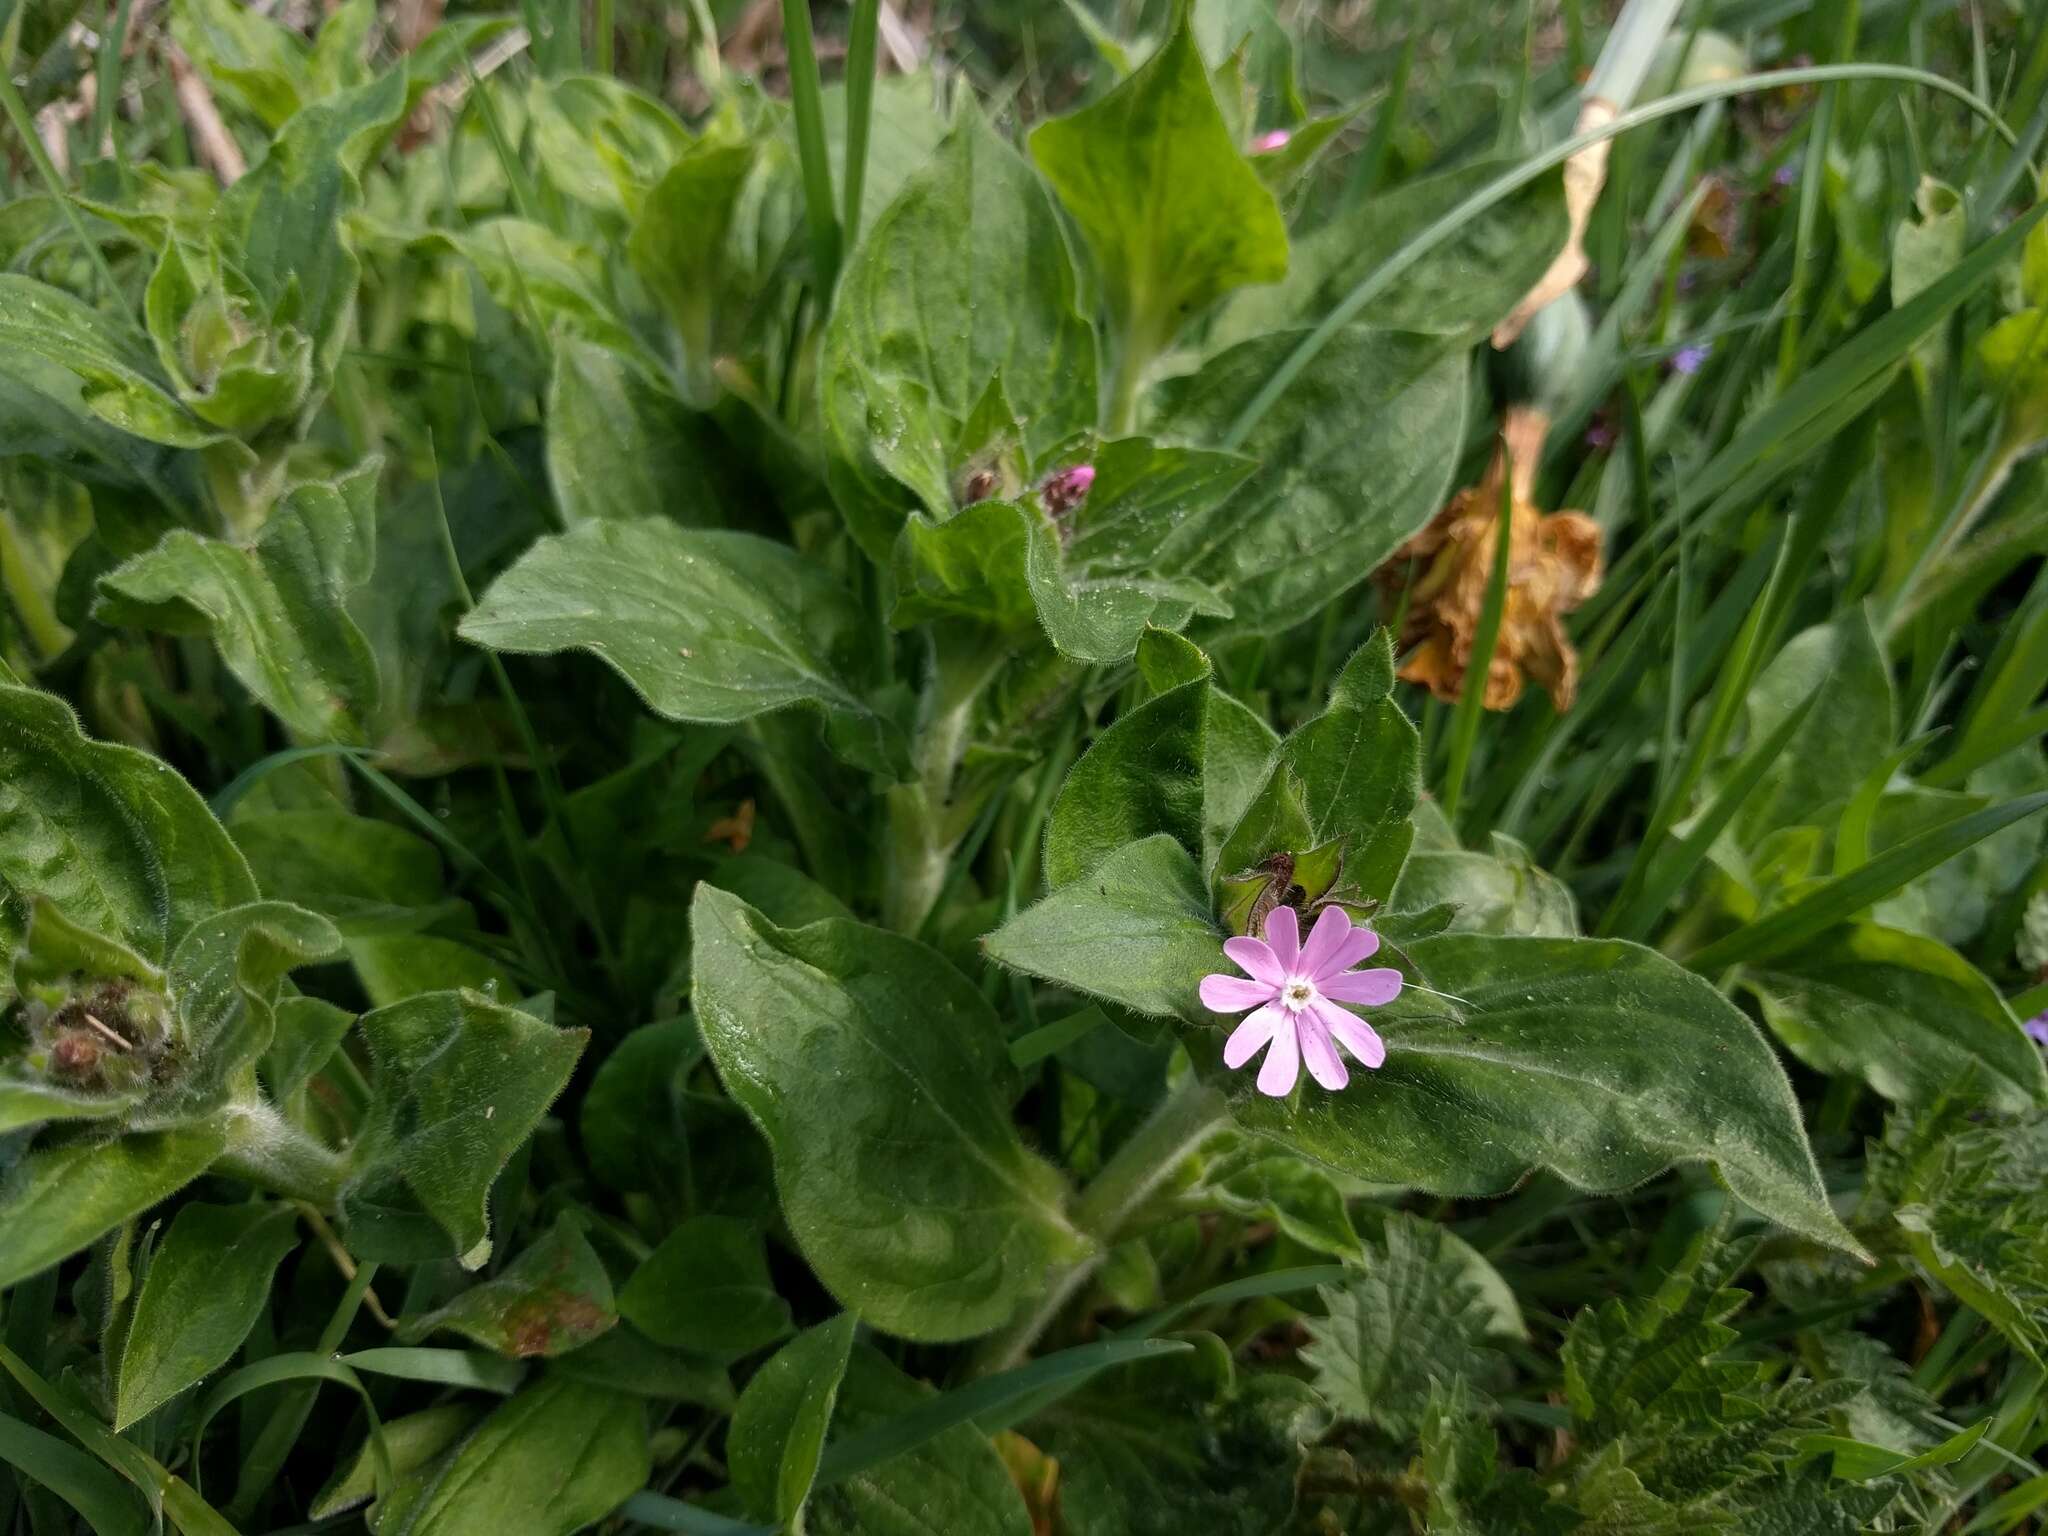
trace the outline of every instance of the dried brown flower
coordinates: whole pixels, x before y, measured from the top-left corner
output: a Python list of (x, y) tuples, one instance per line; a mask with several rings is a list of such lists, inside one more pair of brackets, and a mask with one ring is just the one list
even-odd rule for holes
[(1557, 710), (1569, 709), (1577, 688), (1578, 660), (1562, 619), (1597, 590), (1602, 574), (1602, 535), (1597, 523), (1579, 511), (1540, 512), (1533, 503), (1533, 482), (1549, 421), (1540, 411), (1518, 406), (1506, 413), (1499, 445), (1480, 483), (1458, 493), (1421, 532), (1411, 538), (1377, 574), (1382, 587), (1397, 597), (1410, 580), (1410, 562), (1417, 562), (1399, 645), (1408, 653), (1398, 675), (1450, 703), (1459, 699), (1490, 582), (1505, 479), (1511, 508), (1508, 581), (1499, 634), (1488, 674), (1483, 704), (1504, 711), (1518, 702), (1527, 676), (1546, 688)]

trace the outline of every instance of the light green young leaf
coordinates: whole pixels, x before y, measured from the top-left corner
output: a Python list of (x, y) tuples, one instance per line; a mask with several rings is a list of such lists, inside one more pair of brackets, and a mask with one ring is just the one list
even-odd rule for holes
[[(1917, 218), (1902, 221), (1893, 233), (1890, 286), (1892, 303), (1896, 309), (1961, 262), (1966, 248), (1968, 213), (1957, 191), (1931, 176), (1923, 176), (1915, 195)], [(1914, 365), (1923, 377), (1945, 356), (1945, 344), (1938, 336), (1923, 340), (1914, 350)]]
[(105, 1141), (74, 1141), (27, 1153), (0, 1178), (0, 1229), (10, 1234), (10, 1242), (0, 1252), (0, 1289), (8, 1288), (82, 1249), (112, 1227), (156, 1205), (202, 1173), (226, 1146), (226, 1134), (216, 1122), (194, 1122), (176, 1129), (129, 1134)]
[(136, 749), (88, 740), (68, 707), (54, 696), (0, 681), (0, 945), (10, 951), (20, 942), (32, 898), (44, 895), (74, 923), (117, 938), (144, 958), (159, 965), (194, 922), (222, 908), (256, 900), (258, 893), (243, 858), (197, 794), (163, 761)]
[(372, 1105), (353, 1158), (358, 1171), (344, 1193), (343, 1208), (352, 1228), (412, 1257), (469, 1257), (480, 1263), (489, 1234), (486, 1200), (492, 1182), (565, 1085), (589, 1034), (585, 1029), (560, 1029), (473, 992), (442, 990), (365, 1013), (358, 1023), (372, 1057)]
[(157, 1247), (133, 1307), (125, 1337), (113, 1362), (116, 1430), (124, 1429), (225, 1364), (244, 1341), (269, 1297), (272, 1275), (298, 1241), (295, 1217), (287, 1206), (263, 1203), (222, 1206), (194, 1202), (182, 1205)]
[(272, 327), (266, 306), (245, 280), (222, 262), (217, 249), (193, 250), (174, 238), (165, 245), (145, 293), (145, 319), (162, 368), (182, 402), (200, 419), (225, 431), (249, 434), (296, 412), (305, 401), (312, 382), (311, 341), (294, 326)]
[(845, 1311), (794, 1338), (756, 1372), (738, 1401), (727, 1436), (727, 1460), (734, 1488), (752, 1517), (786, 1525), (795, 1522), (809, 1495), (850, 1354), (857, 1318)]
[(1195, 995), (1202, 976), (1226, 967), (1221, 948), (1224, 936), (1212, 918), (1208, 891), (1192, 854), (1169, 834), (1159, 833), (1129, 844), (1020, 913), (983, 941), (984, 952), (998, 963), (1088, 995), (1101, 997), (1151, 1016), (1176, 1017), (1198, 1023), (1209, 1019)]
[(550, 1374), (499, 1407), (451, 1453), (444, 1470), (424, 1489), (401, 1526), (408, 1536), (567, 1536), (596, 1524), (647, 1482), (651, 1461), (644, 1408), (639, 1400)]
[(261, 120), (266, 128), (275, 131), (297, 112), (307, 97), (310, 82), (307, 49), (297, 34), (256, 9), (230, 0), (175, 0), (170, 19), (171, 36), (214, 89)]
[[(806, 1528), (815, 1536), (1030, 1536), (1033, 1527), (1023, 1500), (988, 1439), (968, 1424), (956, 1424), (909, 1451), (858, 1472), (814, 1494), (805, 1510)], [(919, 1406), (933, 1396), (932, 1389), (906, 1376), (872, 1347), (856, 1345), (846, 1366), (832, 1423), (840, 1440), (861, 1433)]]
[(536, 76), (527, 96), (536, 165), (561, 194), (604, 212), (630, 217), (638, 211), (649, 190), (691, 145), (690, 132), (662, 102), (609, 75), (573, 74), (549, 78)]
[(375, 656), (346, 608), (350, 593), (369, 579), (375, 562), (375, 501), (379, 466), (374, 461), (333, 482), (310, 482), (291, 488), (278, 503), (252, 546), (244, 546), (174, 528), (161, 542), (102, 577), (94, 615), (111, 624), (129, 624), (176, 633), (211, 633), (230, 671), (298, 737), (308, 742), (364, 743), (378, 705), (379, 681)]
[(977, 989), (934, 952), (912, 940), (840, 919), (780, 930), (737, 898), (704, 884), (693, 905), (694, 1001), (703, 1033), (727, 1088), (761, 1127), (773, 1148), (783, 1212), (806, 1257), (833, 1293), (872, 1324), (911, 1339), (940, 1341), (970, 1337), (997, 1327), (1042, 1287), (1049, 1266), (1078, 1257), (1085, 1244), (1065, 1219), (1061, 1177), (1018, 1139), (1008, 1108), (1014, 1075), (996, 1014)]
[(877, 560), (887, 559), (908, 503), (916, 499), (935, 520), (951, 516), (965, 455), (986, 445), (961, 437), (997, 379), (1024, 434), (1018, 448), (1030, 468), (1094, 422), (1096, 354), (1092, 329), (1075, 308), (1076, 280), (1054, 208), (1031, 170), (977, 114), (970, 113), (950, 135), (932, 164), (912, 178), (863, 239), (841, 277), (820, 361), (820, 396), (834, 491), (856, 540)]
[(1413, 942), (1407, 951), (1424, 982), (1449, 998), (1411, 992), (1371, 1017), (1388, 1045), (1385, 1065), (1335, 1094), (1306, 1087), (1290, 1103), (1255, 1093), (1249, 1075), (1221, 1069), (1222, 1020), (1188, 1041), (1202, 1070), (1228, 1091), (1240, 1125), (1356, 1177), (1449, 1195), (1490, 1195), (1509, 1188), (1532, 1167), (1548, 1168), (1576, 1186), (1593, 1190), (1627, 1189), (1676, 1162), (1710, 1160), (1739, 1199), (1794, 1232), (1855, 1253), (1857, 1247), (1829, 1208), (1784, 1070), (1753, 1026), (1709, 984), (1646, 948), (1615, 941), (1449, 935)]
[(1141, 368), (1174, 340), (1184, 324), (1234, 288), (1282, 279), (1288, 264), (1287, 232), (1276, 201), (1233, 139), (1215, 99), (1207, 69), (1189, 29), (1183, 24), (1145, 64), (1096, 103), (1038, 126), (1030, 138), (1031, 155), (1081, 229), (1092, 252), (1128, 368)]
[(564, 1211), (549, 1230), (491, 1278), (461, 1292), (433, 1311), (402, 1320), (396, 1336), (401, 1344), (416, 1343), (437, 1331), (455, 1332), (499, 1354), (519, 1358), (552, 1358), (583, 1346), (611, 1329), (618, 1319), (611, 1280), (600, 1258), (583, 1235), (581, 1219)]
[(869, 633), (857, 606), (823, 566), (788, 547), (748, 534), (684, 529), (666, 521), (599, 522), (540, 540), (489, 589), (458, 629), (467, 640), (494, 650), (533, 655), (587, 648), (620, 673), (656, 713), (673, 720), (730, 723), (799, 703), (822, 709), (834, 748), (861, 766), (891, 772), (905, 756), (900, 730), (859, 698), (854, 680), (872, 659)]
[(0, 378), (9, 378), (63, 411), (87, 416), (153, 443), (194, 449), (219, 440), (220, 434), (190, 414), (160, 379), (155, 360), (114, 326), (104, 315), (70, 293), (17, 273), (0, 273)]
[(1962, 1091), (2004, 1113), (2019, 1113), (2048, 1102), (2048, 1079), (2039, 1048), (2026, 1035), (1995, 987), (1961, 955), (1935, 940), (1867, 922), (1833, 930), (1780, 955), (1744, 968), (1741, 981), (1759, 999), (1766, 1022), (1793, 1053), (1819, 1072), (1857, 1075), (1885, 1097), (1909, 1107), (1927, 1107), (1962, 1084)]
[[(1268, 632), (1293, 626), (1366, 577), (1439, 509), (1447, 495), (1463, 438), (1466, 394), (1464, 349), (1434, 338), (1352, 328), (1334, 336), (1259, 422), (1241, 450), (1261, 465), (1197, 544), (1182, 552), (1181, 570), (1229, 597), (1232, 633)], [(1280, 332), (1243, 343), (1208, 361), (1198, 373), (1162, 384), (1155, 430), (1161, 438), (1200, 444), (1220, 442), (1243, 405), (1301, 340), (1299, 332)]]
[(694, 1217), (675, 1228), (635, 1271), (618, 1295), (621, 1315), (656, 1341), (729, 1363), (788, 1336), (793, 1323), (789, 1306), (776, 1291), (768, 1271), (761, 1233), (756, 1225), (732, 1217), (710, 1215)]
[(340, 356), (360, 274), (360, 263), (346, 235), (346, 220), (362, 204), (361, 173), (404, 113), (407, 91), (404, 71), (394, 70), (374, 81), (305, 106), (284, 125), (264, 158), (222, 195), (212, 227), (221, 250), (236, 253), (237, 264), (270, 306), (274, 324), (291, 324), (312, 340), (317, 374), (329, 378)]

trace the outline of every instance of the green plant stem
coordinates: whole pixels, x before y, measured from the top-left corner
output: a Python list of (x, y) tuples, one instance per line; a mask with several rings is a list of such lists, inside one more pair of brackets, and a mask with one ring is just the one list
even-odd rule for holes
[(102, 40), (97, 63), (96, 96), (91, 126), (91, 152), (98, 156), (110, 140), (115, 102), (119, 92), (122, 51), (127, 35), (134, 0), (118, 0), (106, 33)]
[(935, 641), (912, 758), (914, 777), (907, 783), (892, 786), (887, 794), (888, 840), (883, 912), (885, 925), (901, 933), (917, 934), (946, 883), (952, 851), (966, 828), (960, 822), (961, 809), (953, 804), (954, 778), (968, 742), (976, 701), (1008, 659), (1007, 649), (998, 643), (978, 646), (949, 643), (955, 637), (943, 636)]
[(613, 22), (613, 0), (593, 0), (592, 13), (592, 58), (595, 71), (602, 74), (611, 74), (614, 67)]
[(976, 1360), (977, 1375), (1012, 1368), (1027, 1359), (1034, 1345), (1101, 1265), (1131, 1219), (1178, 1165), (1230, 1119), (1222, 1093), (1190, 1074), (1113, 1155), (1073, 1205), (1072, 1224), (1092, 1248), (1088, 1256), (1060, 1270), (1039, 1302), (985, 1345)]
[(815, 50), (808, 0), (781, 0), (791, 96), (804, 189), (805, 210), (813, 256), (815, 292), (819, 295), (821, 314), (835, 284), (840, 248), (840, 231), (834, 215), (831, 172), (824, 131), (821, 81)]
[(216, 1170), (271, 1192), (327, 1211), (335, 1208), (350, 1167), (349, 1160), (282, 1118), (273, 1107), (256, 1099), (234, 1102), (228, 1109), (228, 1144), (215, 1166)]
[(860, 229), (876, 79), (880, 0), (854, 0), (846, 66), (847, 113), (842, 218), (844, 247), (849, 249), (856, 243)]

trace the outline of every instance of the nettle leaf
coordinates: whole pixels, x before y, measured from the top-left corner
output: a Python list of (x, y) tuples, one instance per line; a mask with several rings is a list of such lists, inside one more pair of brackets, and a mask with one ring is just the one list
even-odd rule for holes
[(727, 522), (716, 490), (721, 481), (716, 436), (703, 417), (651, 382), (613, 350), (570, 336), (557, 342), (546, 413), (548, 473), (565, 524), (597, 519), (666, 518), (691, 527), (717, 527)]
[[(1032, 1526), (1024, 1501), (993, 1447), (971, 1424), (957, 1422), (908, 1451), (865, 1468), (813, 1494), (805, 1511), (806, 1530), (819, 1536), (1031, 1536)], [(846, 1365), (832, 1422), (842, 1440), (919, 1408), (934, 1395), (931, 1388), (905, 1375), (872, 1347), (856, 1344)]]
[(358, 1024), (372, 1057), (372, 1103), (355, 1152), (357, 1172), (342, 1196), (355, 1250), (367, 1257), (388, 1252), (402, 1259), (458, 1256), (475, 1265), (489, 1254), (486, 1200), (492, 1182), (565, 1085), (588, 1037), (587, 1029), (560, 1029), (472, 991), (431, 992), (363, 1014)]
[(1858, 1076), (1885, 1097), (1909, 1107), (1926, 1107), (1957, 1089), (2004, 1113), (2019, 1113), (2048, 1102), (2048, 1076), (2041, 1054), (1992, 983), (1952, 949), (1932, 939), (1868, 923), (1835, 929), (1788, 952), (1743, 968), (1741, 983), (1757, 996), (1766, 1022), (1793, 1053), (1819, 1072)]
[(857, 1318), (846, 1311), (792, 1339), (755, 1373), (740, 1396), (727, 1433), (727, 1460), (732, 1482), (749, 1514), (758, 1519), (786, 1525), (795, 1522), (809, 1496), (850, 1355)]
[(154, 359), (101, 313), (72, 294), (20, 274), (0, 272), (0, 374), (66, 412), (89, 417), (151, 442), (194, 449), (219, 440), (220, 434), (190, 414), (159, 378)]
[(550, 1373), (497, 1408), (438, 1464), (398, 1524), (409, 1536), (501, 1536), (510, 1530), (529, 1536), (568, 1536), (600, 1521), (646, 1483), (651, 1467), (645, 1412), (640, 1400)]
[(0, 1227), (11, 1239), (0, 1251), (0, 1289), (5, 1289), (72, 1255), (116, 1225), (149, 1209), (200, 1175), (226, 1147), (226, 1132), (217, 1122), (193, 1122), (176, 1129), (122, 1135), (112, 1140), (73, 1141), (28, 1152), (0, 1178)]
[(1330, 899), (1363, 903), (1383, 903), (1392, 892), (1413, 838), (1412, 814), (1418, 797), (1420, 740), (1412, 724), (1391, 698), (1393, 667), (1391, 634), (1383, 628), (1351, 658), (1333, 685), (1326, 710), (1287, 736), (1261, 790), (1252, 798), (1219, 853), (1214, 871), (1219, 881), (1250, 871), (1276, 852), (1298, 856), (1334, 846), (1339, 860)]
[(1234, 288), (1279, 280), (1288, 268), (1286, 227), (1273, 195), (1241, 152), (1218, 107), (1207, 68), (1185, 23), (1146, 63), (1102, 98), (1072, 114), (1041, 124), (1030, 137), (1030, 153), (1087, 239), (1122, 346), (1141, 366), (1171, 342), (1184, 323)]
[(1015, 1079), (999, 1019), (978, 990), (933, 951), (915, 941), (841, 919), (781, 930), (736, 897), (704, 884), (693, 905), (694, 1005), (726, 1089), (758, 1123), (773, 1148), (782, 1209), (805, 1256), (834, 1295), (875, 1326), (913, 1339), (939, 1341), (975, 1336), (1003, 1324), (1022, 1301), (1039, 1293), (1049, 1266), (1077, 1258), (1086, 1245), (1065, 1218), (1060, 1175), (1020, 1141), (1008, 1110)]
[(784, 545), (748, 534), (684, 529), (666, 521), (594, 522), (540, 540), (489, 588), (458, 628), (463, 637), (492, 650), (544, 655), (572, 648), (589, 650), (612, 666), (658, 715), (673, 720), (728, 724), (800, 703), (822, 710), (834, 749), (858, 765), (889, 773), (905, 765), (900, 728), (863, 702), (854, 683), (871, 659), (870, 638), (858, 606), (824, 567)]
[(1192, 855), (1172, 835), (1160, 833), (1129, 844), (1013, 918), (983, 940), (984, 953), (1000, 964), (1155, 1017), (1178, 1017), (1195, 1024), (1209, 1019), (1195, 995), (1201, 976), (1227, 967), (1221, 948), (1224, 936), (1212, 917), (1208, 890)]
[[(1566, 241), (1569, 226), (1561, 167), (1547, 173), (1482, 213), (1462, 222), (1456, 234), (1399, 277), (1357, 317), (1362, 325), (1452, 337), (1464, 346), (1489, 331), (1535, 286)], [(1349, 210), (1295, 241), (1289, 272), (1278, 285), (1237, 294), (1219, 317), (1209, 341), (1219, 348), (1286, 327), (1314, 324), (1399, 249), (1462, 202), (1520, 165), (1519, 158), (1485, 158), (1358, 200)]]
[(657, 1342), (694, 1351), (725, 1364), (785, 1338), (793, 1327), (790, 1307), (775, 1290), (768, 1269), (762, 1236), (756, 1225), (729, 1216), (698, 1216), (677, 1227), (635, 1271), (619, 1295), (620, 1312), (632, 1324)]
[(971, 110), (865, 235), (841, 277), (820, 360), (820, 400), (834, 491), (855, 537), (875, 560), (886, 559), (913, 496), (935, 520), (951, 515), (965, 455), (985, 445), (962, 440), (996, 379), (1022, 429), (1020, 453), (1033, 466), (1095, 421), (1096, 350), (1092, 329), (1075, 307), (1076, 281), (1056, 212), (1028, 165)]
[(124, 1338), (113, 1366), (116, 1429), (121, 1431), (225, 1364), (242, 1344), (268, 1300), (274, 1270), (299, 1243), (295, 1216), (289, 1207), (262, 1202), (222, 1207), (194, 1202), (182, 1205), (155, 1250), (132, 1310)]
[(235, 253), (236, 264), (270, 305), (274, 322), (292, 324), (312, 340), (318, 372), (330, 376), (340, 356), (360, 274), (360, 263), (347, 237), (347, 219), (362, 203), (360, 175), (405, 112), (407, 92), (405, 71), (395, 69), (374, 81), (303, 106), (281, 129), (264, 158), (222, 195), (211, 228), (222, 250)]
[(197, 794), (162, 760), (131, 748), (88, 740), (66, 703), (49, 694), (0, 682), (0, 946), (10, 951), (20, 942), (32, 897), (45, 896), (75, 923), (117, 938), (145, 959), (159, 965), (196, 921), (222, 908), (254, 901), (259, 894), (243, 858)]
[(462, 1292), (435, 1310), (402, 1321), (396, 1338), (402, 1343), (414, 1343), (437, 1331), (454, 1332), (504, 1356), (552, 1358), (583, 1346), (610, 1330), (618, 1320), (612, 1284), (603, 1263), (583, 1234), (581, 1219), (565, 1211), (547, 1232), (491, 1278)]
[(1501, 1374), (1502, 1358), (1486, 1341), (1496, 1316), (1469, 1277), (1469, 1258), (1452, 1247), (1443, 1228), (1403, 1213), (1389, 1217), (1378, 1240), (1365, 1245), (1343, 1287), (1319, 1287), (1326, 1316), (1304, 1320), (1310, 1341), (1299, 1351), (1317, 1391), (1340, 1418), (1372, 1425), (1403, 1441), (1417, 1435), (1436, 1391), (1459, 1384), (1480, 1393)]
[[(1441, 339), (1352, 327), (1331, 338), (1236, 448), (1261, 465), (1195, 547), (1184, 551), (1183, 571), (1229, 597), (1231, 633), (1270, 632), (1295, 626), (1364, 578), (1435, 514), (1446, 498), (1464, 437), (1465, 351)], [(1247, 341), (1209, 360), (1197, 373), (1162, 383), (1154, 432), (1162, 439), (1200, 445), (1221, 442), (1240, 411), (1307, 333), (1286, 330)]]
[[(1410, 993), (1373, 1017), (1388, 1045), (1386, 1064), (1338, 1094), (1303, 1091), (1293, 1103), (1257, 1095), (1247, 1075), (1220, 1068), (1221, 1027), (1188, 1040), (1200, 1068), (1229, 1092), (1238, 1123), (1355, 1177), (1457, 1195), (1492, 1195), (1508, 1189), (1532, 1167), (1546, 1167), (1580, 1188), (1601, 1191), (1631, 1187), (1676, 1162), (1710, 1160), (1739, 1199), (1792, 1231), (1850, 1252), (1860, 1251), (1829, 1208), (1784, 1070), (1753, 1026), (1710, 985), (1651, 950), (1618, 941), (1448, 935), (1414, 941), (1407, 951), (1425, 984), (1460, 1001)], [(1200, 975), (1190, 966), (1182, 995), (1191, 999)]]
[(250, 546), (173, 529), (155, 546), (100, 578), (95, 615), (104, 622), (212, 636), (231, 672), (298, 737), (308, 741), (365, 742), (378, 706), (379, 681), (375, 655), (346, 608), (351, 592), (369, 580), (375, 563), (375, 499), (379, 465), (372, 461), (339, 480), (298, 485), (285, 493)]

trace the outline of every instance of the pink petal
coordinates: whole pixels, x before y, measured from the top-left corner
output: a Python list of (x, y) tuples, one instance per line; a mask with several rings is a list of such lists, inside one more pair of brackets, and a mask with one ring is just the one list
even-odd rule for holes
[(1363, 924), (1352, 927), (1343, 947), (1324, 974), (1333, 974), (1347, 970), (1375, 954), (1380, 946), (1379, 936)]
[(1319, 1010), (1297, 1014), (1297, 1026), (1306, 1065), (1311, 1076), (1320, 1086), (1331, 1091), (1342, 1090), (1348, 1084), (1348, 1072), (1338, 1055)]
[(1277, 988), (1285, 983), (1286, 970), (1268, 943), (1260, 938), (1240, 936), (1225, 940), (1223, 947), (1227, 957), (1256, 979)]
[(1273, 1042), (1257, 1079), (1258, 1090), (1270, 1097), (1282, 1097), (1291, 1092), (1299, 1075), (1300, 1063), (1300, 1046), (1294, 1017), (1283, 1017), (1281, 1025), (1274, 1034)]
[(1299, 972), (1314, 978), (1344, 968), (1333, 963), (1345, 945), (1351, 930), (1350, 918), (1340, 907), (1333, 905), (1324, 908), (1300, 954), (1298, 966)]
[(1272, 1001), (1278, 994), (1278, 986), (1274, 983), (1249, 980), (1226, 974), (1219, 973), (1205, 976), (1200, 983), (1199, 994), (1204, 1006), (1217, 1013), (1237, 1013)]
[(1227, 1068), (1234, 1070), (1240, 1068), (1265, 1046), (1285, 1020), (1285, 1015), (1277, 1008), (1268, 1006), (1252, 1014), (1241, 1022), (1226, 1041), (1222, 1058)]
[(1293, 908), (1277, 905), (1265, 919), (1264, 936), (1284, 972), (1293, 972), (1296, 968), (1299, 955), (1299, 935), (1298, 920)]
[(1370, 1025), (1331, 1003), (1323, 1002), (1315, 1009), (1317, 1018), (1344, 1049), (1368, 1069), (1376, 1069), (1384, 1063), (1386, 1052), (1383, 1040)]
[(1326, 979), (1317, 978), (1317, 988), (1324, 996), (1339, 1001), (1371, 1006), (1383, 1005), (1394, 1000), (1402, 989), (1402, 979), (1399, 971), (1391, 968), (1376, 968), (1367, 970), (1350, 972)]

